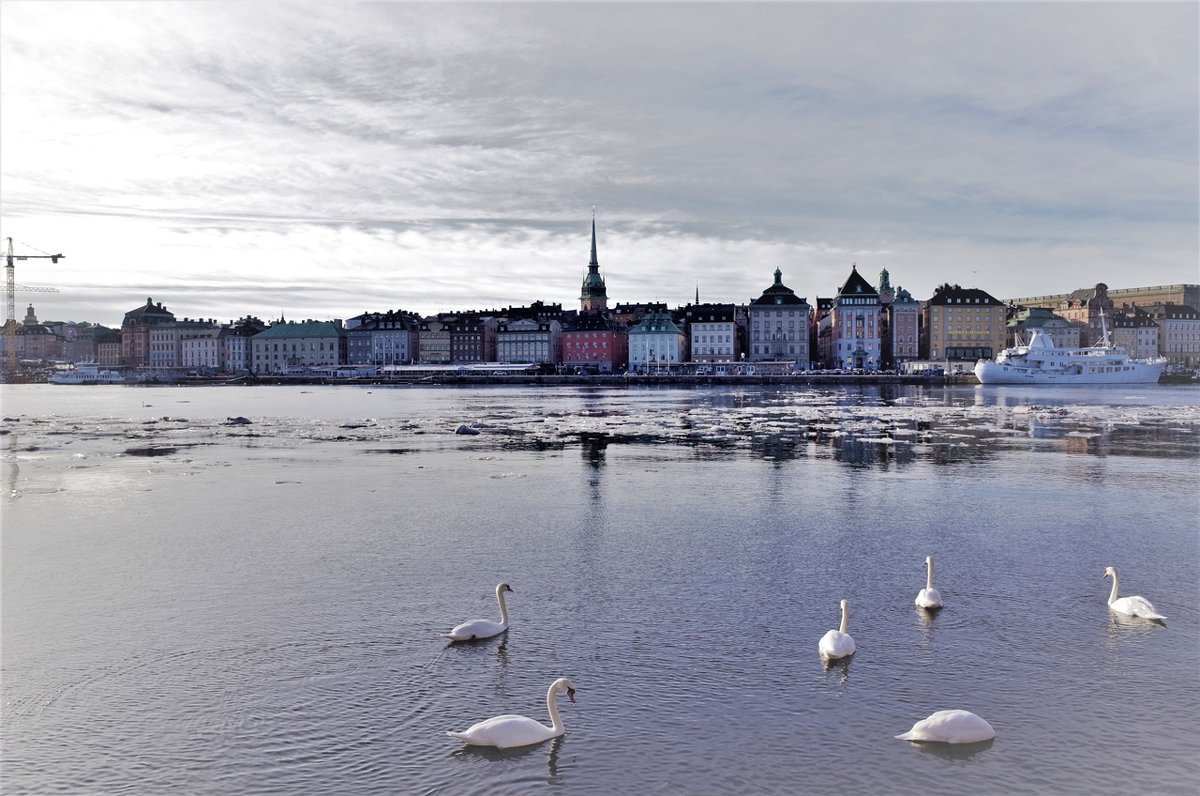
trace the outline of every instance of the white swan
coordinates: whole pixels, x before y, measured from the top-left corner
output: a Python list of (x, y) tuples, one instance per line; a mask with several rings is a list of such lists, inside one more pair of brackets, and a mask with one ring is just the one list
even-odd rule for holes
[(910, 731), (893, 737), (903, 740), (926, 742), (940, 742), (954, 744), (976, 743), (992, 739), (997, 735), (989, 723), (977, 715), (968, 711), (955, 709), (938, 711), (926, 718), (915, 723)]
[(943, 602), (940, 593), (933, 585), (933, 574), (934, 570), (933, 561), (931, 556), (927, 556), (925, 560), (927, 569), (927, 584), (925, 588), (920, 590), (915, 600), (915, 606), (930, 610), (935, 610), (943, 607)]
[(442, 637), (457, 641), (463, 641), (489, 638), (507, 630), (509, 623), (504, 594), (513, 591), (507, 582), (500, 582), (496, 588), (496, 597), (499, 605), (500, 615), (500, 621), (496, 622), (488, 619), (477, 619), (468, 621), (456, 626), (448, 633), (443, 633)]
[(571, 702), (575, 702), (575, 689), (568, 678), (559, 678), (552, 683), (547, 693), (547, 706), (552, 725), (548, 727), (540, 722), (524, 716), (511, 714), (500, 715), (480, 722), (461, 732), (446, 732), (449, 736), (459, 739), (469, 745), (488, 746), (499, 748), (509, 748), (538, 743), (563, 735), (565, 730), (557, 708), (555, 697), (560, 692), (565, 691)]
[(1140, 596), (1131, 596), (1118, 598), (1119, 580), (1117, 570), (1110, 565), (1104, 572), (1104, 577), (1111, 576), (1113, 580), (1112, 589), (1108, 600), (1108, 604), (1111, 610), (1119, 613), (1163, 623), (1166, 617), (1158, 613), (1157, 609), (1146, 599)]
[(847, 632), (848, 620), (848, 603), (844, 599), (840, 601), (841, 616), (840, 630), (829, 630), (821, 639), (819, 643), (819, 650), (822, 657), (829, 660), (843, 658), (854, 654), (856, 647), (854, 640)]

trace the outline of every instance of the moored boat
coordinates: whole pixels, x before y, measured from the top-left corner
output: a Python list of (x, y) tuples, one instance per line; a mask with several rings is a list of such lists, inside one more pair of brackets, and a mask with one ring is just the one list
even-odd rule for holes
[(80, 362), (70, 368), (59, 371), (50, 376), (50, 383), (74, 385), (81, 384), (122, 384), (127, 383), (124, 374), (114, 370), (104, 369), (96, 362)]
[(1048, 335), (1037, 329), (1033, 330), (1028, 344), (1005, 349), (992, 360), (978, 360), (973, 371), (981, 384), (1133, 384), (1158, 382), (1167, 364), (1166, 358), (1140, 359), (1131, 358), (1123, 347), (1111, 344), (1106, 326), (1101, 343), (1093, 346), (1073, 348), (1058, 348)]

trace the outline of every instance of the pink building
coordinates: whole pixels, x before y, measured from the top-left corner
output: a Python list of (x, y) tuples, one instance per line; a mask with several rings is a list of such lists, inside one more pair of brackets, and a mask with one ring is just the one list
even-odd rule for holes
[(628, 337), (625, 329), (602, 315), (594, 314), (584, 314), (564, 328), (561, 334), (562, 352), (562, 363), (568, 370), (581, 368), (595, 373), (618, 373), (626, 370), (628, 354)]

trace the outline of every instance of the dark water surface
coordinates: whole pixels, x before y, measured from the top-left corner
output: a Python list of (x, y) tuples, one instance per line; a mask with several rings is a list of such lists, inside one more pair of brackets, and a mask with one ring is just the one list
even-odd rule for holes
[[(734, 389), (151, 388), (4, 386), (0, 789), (6, 794), (319, 794), (479, 793), (884, 794), (1197, 793), (1200, 780), (1200, 520), (1200, 391), (1189, 387)], [(557, 676), (571, 677), (579, 702), (559, 700), (567, 735), (537, 746), (501, 752), (468, 748), (443, 734), (505, 712), (546, 720), (545, 691)], [(972, 709), (997, 729), (995, 742), (972, 748), (923, 746), (893, 739), (932, 711)], [(448, 647), (438, 634), (469, 617), (497, 618), (494, 585), (511, 582), (509, 633), (487, 641)], [(1107, 609), (1106, 565), (1120, 570), (1122, 595), (1144, 594), (1168, 617), (1166, 626), (1116, 620)], [(858, 651), (849, 662), (824, 668), (816, 648), (846, 598)], [(947, 608), (931, 618), (913, 607), (930, 554)]]

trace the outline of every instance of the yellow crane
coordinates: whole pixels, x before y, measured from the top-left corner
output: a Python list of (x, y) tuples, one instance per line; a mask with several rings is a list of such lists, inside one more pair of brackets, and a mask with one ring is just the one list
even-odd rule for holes
[[(10, 373), (16, 373), (16, 345), (15, 334), (17, 326), (15, 306), (15, 293), (17, 289), (15, 282), (15, 261), (19, 260), (40, 259), (49, 259), (56, 264), (58, 260), (66, 256), (62, 254), (29, 254), (15, 255), (13, 249), (13, 238), (7, 237), (6, 267), (6, 288), (7, 310), (5, 325), (6, 349), (6, 370)], [(22, 290), (31, 290), (39, 292), (58, 292), (52, 288), (37, 288), (23, 287)]]

